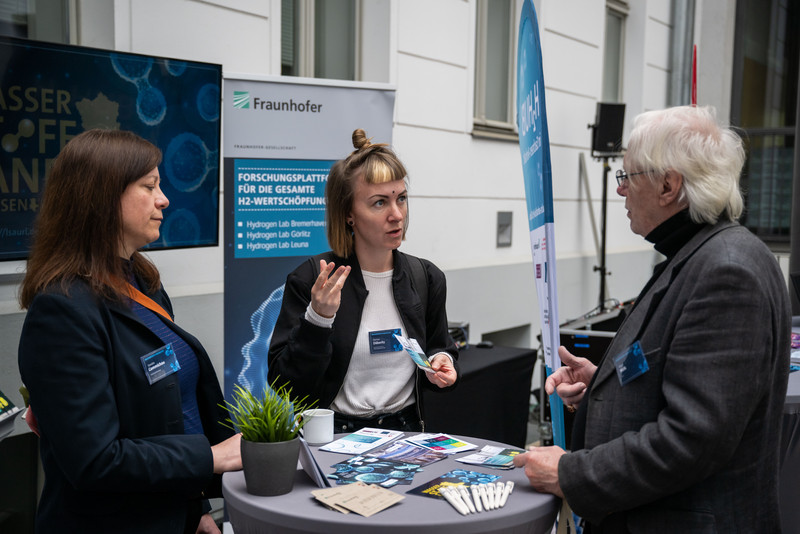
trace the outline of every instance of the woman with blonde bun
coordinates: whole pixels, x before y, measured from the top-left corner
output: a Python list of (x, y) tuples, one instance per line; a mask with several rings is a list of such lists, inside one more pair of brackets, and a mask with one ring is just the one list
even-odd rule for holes
[[(354, 152), (332, 166), (325, 191), (327, 234), (332, 251), (308, 259), (287, 277), (283, 301), (269, 350), (269, 380), (289, 381), (294, 393), (318, 401), (320, 407), (333, 409), (336, 432), (349, 432), (364, 427), (388, 428), (409, 431), (425, 429), (420, 387), (445, 391), (457, 383), (457, 349), (448, 333), (446, 311), (446, 281), (443, 272), (430, 262), (398, 251), (408, 227), (408, 186), (406, 169), (388, 145), (371, 143), (362, 129), (353, 132)], [(394, 339), (394, 332), (417, 340), (429, 360), (433, 373), (421, 372)]]

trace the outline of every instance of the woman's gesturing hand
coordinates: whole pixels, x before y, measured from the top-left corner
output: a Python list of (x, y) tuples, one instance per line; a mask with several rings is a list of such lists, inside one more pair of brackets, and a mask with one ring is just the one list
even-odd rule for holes
[(320, 260), (320, 272), (311, 290), (311, 305), (314, 312), (323, 317), (330, 318), (336, 314), (341, 302), (341, 290), (351, 270), (351, 266), (341, 266), (337, 269), (333, 262), (328, 263), (324, 260)]

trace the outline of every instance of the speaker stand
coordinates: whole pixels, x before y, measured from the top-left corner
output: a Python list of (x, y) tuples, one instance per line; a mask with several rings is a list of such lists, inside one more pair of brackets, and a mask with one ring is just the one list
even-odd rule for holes
[(605, 311), (606, 295), (606, 278), (607, 274), (606, 257), (606, 232), (608, 176), (610, 170), (609, 157), (601, 157), (603, 166), (603, 183), (602, 194), (601, 217), (601, 241), (600, 262), (600, 266), (594, 266), (594, 271), (600, 273), (600, 278), (599, 299), (598, 308), (601, 313)]
[(601, 238), (599, 260), (600, 265), (592, 267), (594, 272), (599, 272), (600, 276), (600, 284), (598, 304), (598, 311), (602, 313), (608, 310), (606, 303), (608, 302), (606, 284), (606, 276), (611, 273), (607, 272), (606, 257), (606, 253), (607, 233), (606, 229), (607, 211), (608, 187), (608, 175), (610, 171), (609, 160), (615, 160), (621, 154), (597, 154), (593, 152), (592, 157), (602, 162), (603, 168), (603, 182), (602, 193), (601, 216)]

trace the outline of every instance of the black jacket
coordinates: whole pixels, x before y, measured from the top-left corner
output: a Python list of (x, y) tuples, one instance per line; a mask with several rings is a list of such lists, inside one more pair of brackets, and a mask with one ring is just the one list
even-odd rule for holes
[[(289, 381), (293, 389), (292, 394), (301, 397), (308, 395), (310, 400), (319, 400), (319, 407), (329, 407), (344, 382), (361, 320), (361, 313), (368, 294), (356, 256), (346, 258), (333, 257), (335, 265), (350, 265), (352, 269), (342, 290), (341, 303), (332, 328), (319, 327), (306, 321), (305, 313), (310, 300), (310, 291), (319, 270), (314, 258), (309, 259), (287, 276), (281, 310), (272, 337), (268, 359), (268, 375), (270, 384), (278, 376), (281, 383)], [(394, 251), (394, 271), (392, 281), (394, 298), (408, 335), (415, 338), (428, 356), (444, 351), (453, 356), (457, 371), (457, 348), (449, 335), (445, 308), (446, 298), (446, 282), (444, 274), (428, 260), (422, 260), (427, 277), (428, 291), (427, 306), (423, 307), (413, 281), (408, 256), (398, 251)], [(418, 372), (416, 383), (417, 406), (423, 419), (420, 385), (436, 390), (441, 390), (422, 376)], [(440, 389), (444, 392), (456, 385)]]
[[(184, 435), (178, 372), (150, 385), (145, 375), (140, 357), (164, 345), (137, 317), (128, 306), (99, 299), (80, 280), (70, 285), (67, 297), (57, 286), (36, 296), (28, 310), (19, 345), (19, 368), (41, 431), (40, 446), (45, 479), (36, 525), (38, 532), (180, 533), (183, 529), (188, 509), (196, 510), (202, 493), (212, 497), (221, 477), (214, 476), (210, 445), (224, 440), (232, 433), (218, 422), (228, 416), (218, 405), (224, 400), (209, 357), (197, 339), (177, 327), (173, 328), (197, 354), (199, 366), (197, 400), (205, 435)], [(149, 296), (172, 314), (171, 303), (163, 290)]]

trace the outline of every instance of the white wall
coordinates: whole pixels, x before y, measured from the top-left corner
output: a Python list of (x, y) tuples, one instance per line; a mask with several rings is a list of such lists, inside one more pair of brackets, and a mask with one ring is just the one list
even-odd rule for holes
[[(538, 313), (532, 279), (523, 182), (517, 143), (472, 137), (475, 2), (441, 0), (433, 17), (435, 29), (420, 15), (424, 1), (396, 2), (397, 66), (395, 82), (398, 88), (394, 145), (407, 164), (411, 178), (411, 227), (403, 250), (432, 259), (448, 273), (450, 319), (470, 322), (472, 340), (480, 340), (481, 334), (532, 323), (531, 338), (538, 334)], [(601, 88), (603, 38), (605, 5), (595, 0), (560, 2), (544, 0), (538, 13), (543, 52), (553, 171), (561, 318), (576, 317), (598, 305), (599, 277), (591, 268), (597, 264), (586, 197), (579, 182), (579, 153), (590, 151), (590, 129)], [(621, 200), (614, 194), (613, 177), (609, 175), (608, 245), (609, 267), (614, 255), (641, 252), (640, 264), (652, 265), (653, 257), (650, 246), (629, 231)], [(625, 300), (637, 295), (641, 277), (625, 272), (638, 262), (627, 261), (614, 268), (608, 282), (610, 296)], [(512, 211), (514, 222), (512, 247), (497, 249), (495, 243), (496, 211)], [(589, 159), (587, 165), (596, 217), (601, 213), (602, 165)], [(655, 56), (668, 50), (669, 42), (662, 34), (650, 46)]]
[[(393, 144), (409, 170), (411, 182), (411, 227), (402, 250), (431, 259), (447, 273), (449, 282), (449, 318), (471, 323), (471, 342), (497, 331), (531, 325), (528, 338), (519, 343), (537, 346), (538, 312), (533, 284), (519, 149), (517, 143), (472, 137), (473, 92), (476, 0), (386, 0), (363, 13), (389, 22), (382, 45), (365, 65), (373, 76), (386, 76), (397, 88)], [(553, 171), (558, 285), (561, 322), (589, 311), (598, 304), (599, 275), (592, 270), (597, 261), (587, 198), (579, 180), (579, 157), (583, 153), (591, 186), (591, 201), (596, 219), (601, 214), (602, 165), (590, 158), (591, 132), (586, 126), (593, 121), (601, 90), (605, 3), (600, 0), (536, 0), (542, 43)], [(77, 22), (76, 44), (222, 64), (224, 73), (280, 74), (280, 0), (77, 0), (74, 17)], [(643, 110), (664, 107), (667, 101), (671, 2), (660, 0), (629, 0), (623, 88), (628, 132), (632, 118)], [(150, 253), (179, 309), (184, 296), (189, 304), (196, 295), (212, 295), (204, 304), (206, 319), (194, 318), (203, 342), (221, 347), (223, 258), (221, 246), (198, 249)], [(649, 244), (630, 232), (621, 197), (616, 196), (613, 172), (622, 165), (618, 159), (608, 177), (607, 255), (609, 296), (623, 301), (636, 296), (657, 257)], [(701, 43), (701, 103), (718, 104), (726, 113), (729, 106), (733, 4), (699, 0), (697, 36)], [(16, 281), (7, 275), (24, 269), (22, 262), (0, 262), (0, 313), (19, 312), (15, 301)], [(513, 211), (513, 242), (510, 248), (495, 248), (496, 212)], [(17, 345), (11, 331), (7, 345)]]

